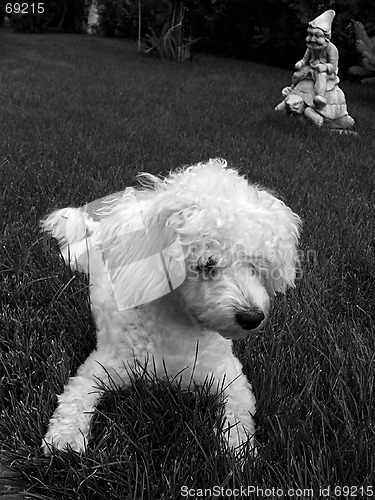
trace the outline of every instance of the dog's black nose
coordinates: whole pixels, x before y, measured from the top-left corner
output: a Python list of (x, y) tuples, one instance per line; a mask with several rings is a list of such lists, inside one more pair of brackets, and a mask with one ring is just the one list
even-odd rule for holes
[(262, 311), (256, 310), (257, 311), (240, 312), (236, 313), (236, 319), (239, 325), (245, 330), (251, 330), (257, 328), (261, 324), (265, 317)]

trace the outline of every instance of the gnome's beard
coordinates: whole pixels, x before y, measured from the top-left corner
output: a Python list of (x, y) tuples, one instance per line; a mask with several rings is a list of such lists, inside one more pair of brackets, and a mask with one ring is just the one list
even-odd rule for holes
[(326, 42), (323, 44), (316, 43), (312, 43), (308, 42), (309, 43), (306, 43), (307, 48), (315, 51), (316, 52), (320, 52), (327, 46), (327, 42)]

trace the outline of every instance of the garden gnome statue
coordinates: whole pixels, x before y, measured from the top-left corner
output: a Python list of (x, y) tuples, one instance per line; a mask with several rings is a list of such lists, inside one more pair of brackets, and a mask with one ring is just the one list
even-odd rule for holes
[(327, 10), (308, 24), (306, 42), (307, 49), (302, 59), (295, 64), (295, 71), (292, 77), (292, 86), (283, 89), (282, 94), (285, 99), (274, 109), (278, 110), (285, 110), (292, 115), (302, 115), (318, 126), (325, 124), (331, 128), (350, 129), (354, 126), (354, 120), (348, 115), (344, 93), (338, 86), (339, 81), (338, 74), (338, 51), (335, 45), (330, 41), (332, 22), (336, 13), (332, 10)]
[(294, 86), (301, 80), (310, 75), (315, 82), (314, 86), (316, 94), (313, 101), (318, 110), (326, 105), (327, 78), (336, 82), (337, 84), (339, 80), (337, 76), (338, 70), (338, 51), (335, 45), (330, 42), (331, 34), (331, 27), (335, 12), (332, 10), (328, 10), (309, 23), (307, 31), (308, 33), (306, 40), (307, 49), (302, 59), (295, 64), (296, 71), (293, 75), (292, 82)]

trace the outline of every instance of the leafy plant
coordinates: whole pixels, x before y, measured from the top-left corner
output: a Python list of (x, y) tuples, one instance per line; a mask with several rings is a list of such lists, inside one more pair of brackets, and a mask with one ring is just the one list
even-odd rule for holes
[(362, 23), (360, 22), (354, 22), (354, 28), (357, 41), (356, 42), (356, 46), (362, 57), (362, 66), (356, 65), (350, 67), (349, 71), (351, 74), (362, 78), (375, 77), (375, 36), (369, 37)]
[(157, 35), (153, 29), (149, 27), (149, 33), (146, 34), (145, 39), (145, 45), (143, 50), (145, 54), (151, 54), (163, 59), (173, 60), (178, 62), (189, 61), (192, 57), (190, 47), (197, 40), (190, 40), (182, 37), (181, 32), (178, 25), (168, 28), (167, 23), (162, 30), (161, 34)]

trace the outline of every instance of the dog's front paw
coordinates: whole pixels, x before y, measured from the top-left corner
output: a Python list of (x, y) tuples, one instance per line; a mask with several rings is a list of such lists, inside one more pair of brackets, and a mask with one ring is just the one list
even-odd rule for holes
[(236, 446), (231, 447), (235, 456), (238, 461), (243, 462), (248, 459), (253, 460), (258, 456), (258, 449), (254, 438), (249, 438), (247, 442), (242, 442)]
[(54, 449), (57, 450), (72, 450), (79, 453), (84, 453), (87, 448), (88, 435), (84, 433), (79, 429), (72, 429), (56, 428), (52, 425), (49, 429), (42, 442), (42, 449), (45, 456), (48, 456), (52, 454)]
[(241, 423), (230, 425), (227, 421), (224, 427), (222, 433), (227, 445), (233, 452), (236, 456), (244, 458), (245, 454), (247, 458), (252, 458), (254, 459), (257, 455), (257, 449), (254, 437)]

